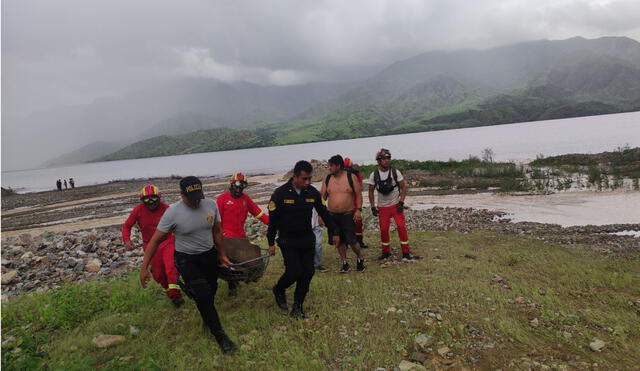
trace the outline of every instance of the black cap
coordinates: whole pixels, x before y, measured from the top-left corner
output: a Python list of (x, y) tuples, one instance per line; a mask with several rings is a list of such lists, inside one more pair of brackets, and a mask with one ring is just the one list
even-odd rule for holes
[(193, 176), (188, 176), (181, 179), (180, 184), (180, 188), (182, 193), (187, 196), (188, 200), (196, 200), (204, 198), (201, 181), (197, 177)]

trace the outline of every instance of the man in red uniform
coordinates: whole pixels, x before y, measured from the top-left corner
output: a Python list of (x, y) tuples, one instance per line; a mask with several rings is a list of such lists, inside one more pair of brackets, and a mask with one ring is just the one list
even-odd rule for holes
[[(248, 187), (248, 178), (242, 173), (238, 172), (233, 174), (230, 180), (230, 186), (228, 191), (218, 196), (216, 203), (222, 219), (221, 225), (224, 237), (235, 237), (246, 238), (246, 234), (244, 229), (244, 225), (247, 218), (247, 214), (250, 213), (262, 222), (268, 226), (269, 220), (268, 215), (263, 212), (249, 196), (243, 193), (244, 188)], [(237, 296), (237, 283), (229, 281), (229, 296)]]
[[(363, 177), (361, 171), (355, 168), (350, 158), (346, 157), (344, 159), (344, 166), (346, 171), (355, 174), (358, 180), (362, 188), (363, 181)], [(363, 240), (363, 219), (355, 220), (355, 226), (356, 236), (361, 248), (368, 248), (368, 247)]]
[[(163, 214), (169, 206), (160, 200), (160, 193), (158, 188), (153, 185), (145, 185), (140, 192), (140, 197), (141, 203), (134, 208), (125, 222), (122, 228), (122, 237), (127, 250), (132, 250), (135, 248), (130, 239), (132, 226), (137, 225), (142, 235), (144, 251), (155, 231), (158, 224)], [(171, 299), (173, 304), (177, 307), (181, 306), (184, 302), (178, 283), (179, 274), (174, 264), (174, 260), (175, 238), (171, 234), (159, 247), (151, 263), (153, 277), (166, 291), (167, 296)]]

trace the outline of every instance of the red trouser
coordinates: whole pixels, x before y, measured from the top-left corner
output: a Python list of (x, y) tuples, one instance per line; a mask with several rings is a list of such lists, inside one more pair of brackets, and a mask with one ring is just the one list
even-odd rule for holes
[(181, 297), (181, 291), (177, 281), (179, 277), (179, 273), (174, 263), (175, 237), (172, 235), (161, 243), (155, 253), (150, 263), (153, 277), (155, 281), (159, 283), (166, 291), (167, 296), (172, 299)]
[(393, 206), (378, 207), (379, 215), (379, 222), (382, 250), (385, 254), (390, 252), (390, 223), (392, 216), (396, 224), (400, 241), (401, 247), (403, 253), (408, 253), (410, 252), (408, 235), (404, 213), (397, 211), (397, 205), (391, 205)]

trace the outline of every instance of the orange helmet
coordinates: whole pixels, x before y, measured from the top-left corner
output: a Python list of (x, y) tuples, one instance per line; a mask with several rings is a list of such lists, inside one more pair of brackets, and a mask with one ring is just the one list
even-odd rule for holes
[(230, 179), (230, 183), (237, 186), (246, 187), (248, 183), (248, 179), (243, 173), (239, 172), (235, 173), (234, 173)]
[(161, 195), (159, 190), (155, 185), (149, 184), (144, 186), (141, 190), (139, 194), (140, 199), (143, 199), (147, 197), (153, 196), (160, 197)]
[(352, 163), (351, 159), (347, 157), (345, 157), (344, 160), (344, 167), (352, 167), (353, 164)]

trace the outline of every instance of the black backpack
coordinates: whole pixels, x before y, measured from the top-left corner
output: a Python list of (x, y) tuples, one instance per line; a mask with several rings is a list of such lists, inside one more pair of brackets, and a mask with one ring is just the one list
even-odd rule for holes
[(395, 168), (391, 167), (390, 169), (391, 173), (384, 181), (381, 181), (380, 176), (379, 169), (375, 169), (374, 176), (375, 187), (377, 191), (384, 195), (386, 195), (392, 192), (398, 186), (397, 173)]

